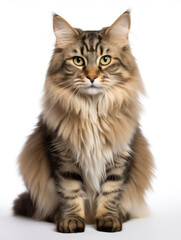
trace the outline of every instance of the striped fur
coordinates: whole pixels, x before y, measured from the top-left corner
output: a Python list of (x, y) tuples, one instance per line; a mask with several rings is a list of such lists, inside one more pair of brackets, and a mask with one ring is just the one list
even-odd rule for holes
[[(98, 231), (120, 231), (122, 227), (122, 222), (131, 217), (143, 216), (146, 205), (144, 198), (145, 191), (151, 187), (150, 182), (152, 174), (153, 163), (146, 139), (142, 135), (139, 125), (139, 117), (141, 108), (139, 100), (139, 94), (143, 94), (144, 90), (139, 72), (129, 47), (128, 36), (130, 25), (130, 17), (128, 11), (118, 18), (112, 26), (98, 31), (84, 31), (72, 28), (65, 20), (58, 16), (54, 16), (54, 30), (56, 38), (56, 45), (47, 74), (45, 84), (42, 111), (37, 126), (25, 145), (19, 159), (20, 172), (25, 182), (28, 192), (15, 201), (14, 208), (14, 213), (26, 215), (27, 210), (23, 211), (20, 205), (26, 201), (33, 207), (30, 215), (35, 219), (50, 220), (56, 222), (58, 232), (79, 232), (84, 231), (85, 223), (96, 223)], [(76, 67), (73, 61), (74, 56), (79, 56), (83, 59), (84, 65)], [(100, 64), (101, 58), (106, 55), (111, 57), (111, 63), (106, 66)]]

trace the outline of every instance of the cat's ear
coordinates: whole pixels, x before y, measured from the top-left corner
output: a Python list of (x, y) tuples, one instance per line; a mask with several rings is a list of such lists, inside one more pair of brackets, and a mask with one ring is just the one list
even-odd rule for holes
[(53, 28), (56, 38), (56, 40), (58, 47), (62, 48), (68, 45), (69, 44), (73, 43), (75, 40), (76, 36), (78, 36), (78, 32), (65, 20), (61, 17), (55, 14), (53, 18)]
[(106, 36), (107, 34), (111, 42), (116, 43), (120, 43), (127, 44), (128, 42), (128, 37), (131, 23), (130, 14), (128, 11), (126, 11), (106, 30)]

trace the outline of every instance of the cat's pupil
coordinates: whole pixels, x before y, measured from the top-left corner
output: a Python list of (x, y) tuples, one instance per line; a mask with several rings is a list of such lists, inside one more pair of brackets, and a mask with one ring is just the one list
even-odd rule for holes
[(77, 59), (78, 64), (79, 63), (81, 62), (81, 58), (79, 56)]
[(107, 62), (107, 57), (104, 57), (104, 61)]

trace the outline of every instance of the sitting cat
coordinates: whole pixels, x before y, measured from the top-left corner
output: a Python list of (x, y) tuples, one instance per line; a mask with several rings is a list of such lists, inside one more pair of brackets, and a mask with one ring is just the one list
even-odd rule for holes
[(144, 93), (144, 87), (134, 58), (131, 53), (128, 38), (130, 27), (130, 12), (124, 12), (110, 27), (106, 27), (99, 31), (84, 31), (73, 27), (60, 16), (54, 14), (53, 27), (56, 38), (56, 44), (47, 74), (44, 90), (42, 112), (35, 130), (29, 137), (19, 157), (19, 167), (28, 191), (22, 194), (15, 200), (13, 209), (15, 214), (27, 216), (37, 219), (54, 221), (57, 226), (57, 231), (64, 232), (84, 232), (85, 223), (95, 223), (99, 231), (113, 232), (122, 230), (122, 223), (130, 217), (144, 216), (146, 206), (144, 198), (145, 191), (151, 187), (151, 180), (153, 168), (152, 156), (148, 148), (148, 143), (142, 134), (139, 125), (140, 108), (139, 95)]

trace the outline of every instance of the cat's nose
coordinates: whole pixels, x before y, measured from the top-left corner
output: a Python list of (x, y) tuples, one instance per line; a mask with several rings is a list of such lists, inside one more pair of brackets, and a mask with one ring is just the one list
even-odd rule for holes
[(94, 74), (94, 75), (89, 74), (86, 76), (91, 82), (92, 83), (93, 83), (97, 77), (98, 76)]

